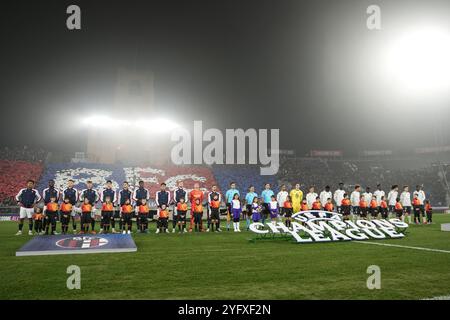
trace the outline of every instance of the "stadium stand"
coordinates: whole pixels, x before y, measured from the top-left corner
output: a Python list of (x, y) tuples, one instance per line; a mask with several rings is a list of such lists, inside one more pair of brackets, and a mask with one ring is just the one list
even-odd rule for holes
[(450, 165), (435, 164), (428, 165), (422, 168), (412, 169), (407, 169), (401, 166), (401, 160), (328, 160), (316, 158), (291, 158), (282, 160), (278, 178), (278, 184), (284, 183), (290, 186), (298, 181), (301, 185), (301, 188), (306, 191), (309, 186), (315, 186), (317, 192), (322, 190), (328, 183), (334, 191), (339, 182), (344, 182), (346, 190), (350, 190), (356, 184), (360, 184), (364, 189), (367, 185), (374, 190), (377, 183), (381, 183), (384, 190), (388, 191), (391, 185), (396, 184), (400, 186), (407, 185), (412, 189), (418, 184), (422, 185), (428, 197), (433, 204), (439, 206), (444, 206), (448, 205), (447, 193), (448, 187), (446, 181)]
[(3, 206), (11, 205), (15, 205), (16, 203), (14, 198), (20, 189), (24, 187), (28, 179), (32, 179), (38, 181), (43, 171), (43, 164), (39, 162), (32, 162), (17, 160), (0, 160), (0, 200)]
[(144, 180), (146, 188), (150, 190), (152, 199), (161, 182), (166, 182), (169, 191), (175, 189), (177, 181), (183, 180), (186, 189), (191, 190), (195, 182), (199, 182), (202, 190), (209, 190), (213, 184), (217, 184), (222, 192), (227, 191), (230, 181), (235, 181), (242, 194), (246, 193), (248, 186), (254, 185), (259, 194), (265, 183), (271, 183), (273, 191), (277, 192), (280, 184), (286, 184), (289, 190), (297, 181), (305, 192), (312, 184), (319, 193), (327, 183), (335, 190), (339, 182), (344, 182), (346, 190), (350, 190), (356, 184), (375, 188), (377, 183), (381, 183), (386, 192), (392, 184), (415, 186), (420, 183), (434, 206), (448, 206), (449, 201), (447, 176), (449, 176), (450, 162), (444, 163), (421, 162), (411, 163), (405, 160), (371, 159), (329, 159), (305, 157), (301, 158), (281, 158), (280, 169), (277, 176), (261, 176), (259, 165), (249, 165), (177, 166), (168, 165), (160, 166), (151, 165), (135, 166), (112, 165), (91, 163), (47, 163), (44, 170), (44, 161), (47, 155), (46, 151), (24, 148), (13, 149), (3, 148), (2, 158), (10, 158), (6, 160), (0, 160), (0, 173), (2, 177), (0, 184), (0, 206), (15, 205), (14, 196), (29, 178), (39, 181), (37, 187), (40, 193), (47, 186), (48, 180), (55, 179), (57, 187), (65, 187), (69, 178), (74, 180), (77, 189), (84, 189), (86, 181), (92, 180), (95, 188), (101, 188), (108, 180), (112, 180), (114, 188), (120, 188), (123, 181), (128, 180), (132, 186), (137, 184), (139, 180)]
[(31, 148), (27, 146), (21, 147), (13, 147), (15, 148), (6, 147), (0, 148), (0, 160), (10, 160), (15, 161), (19, 160), (31, 162), (44, 162), (48, 153), (44, 149), (40, 148)]
[(237, 187), (241, 192), (241, 196), (245, 195), (249, 186), (251, 185), (255, 186), (255, 191), (260, 195), (265, 183), (270, 183), (274, 191), (278, 190), (277, 177), (275, 176), (260, 176), (260, 167), (255, 165), (215, 165), (212, 167), (215, 178), (219, 185), (220, 190), (224, 193), (229, 187), (229, 183), (233, 181), (237, 183)]
[(107, 180), (111, 180), (115, 189), (122, 188), (122, 181), (128, 181), (131, 186), (136, 186), (140, 179), (144, 181), (145, 185), (150, 191), (151, 198), (154, 198), (156, 191), (160, 189), (160, 183), (165, 182), (169, 190), (175, 190), (178, 181), (182, 180), (186, 189), (189, 190), (193, 188), (195, 182), (199, 183), (201, 188), (205, 190), (210, 190), (211, 186), (216, 183), (211, 169), (205, 166), (157, 166), (125, 167), (112, 165), (87, 163), (80, 164), (74, 163), (62, 163), (58, 164), (49, 164), (46, 168), (38, 187), (42, 191), (47, 185), (48, 180), (54, 179), (57, 187), (62, 189), (66, 186), (69, 179), (73, 179), (75, 183), (75, 187), (80, 190), (85, 188), (88, 180), (92, 181), (95, 188), (100, 188), (105, 185)]

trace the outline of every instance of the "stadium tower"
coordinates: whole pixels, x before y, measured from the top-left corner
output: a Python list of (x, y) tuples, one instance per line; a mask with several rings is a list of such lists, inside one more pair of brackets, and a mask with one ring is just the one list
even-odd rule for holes
[[(157, 141), (137, 128), (131, 127), (122, 128), (119, 124), (103, 126), (92, 126), (89, 130), (87, 144), (87, 156), (90, 161), (104, 163), (130, 163), (157, 162), (164, 162), (165, 152), (156, 147)], [(117, 80), (114, 89), (114, 94), (113, 105), (107, 115), (109, 118), (131, 121), (150, 119), (154, 116), (154, 81), (152, 72), (143, 72), (131, 71), (128, 69), (120, 68), (117, 73)]]

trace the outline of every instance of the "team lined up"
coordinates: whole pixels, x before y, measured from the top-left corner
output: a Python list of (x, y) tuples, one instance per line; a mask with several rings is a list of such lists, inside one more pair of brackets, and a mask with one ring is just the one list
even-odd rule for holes
[[(305, 198), (298, 183), (289, 193), (284, 184), (276, 195), (271, 188), (270, 184), (266, 184), (260, 195), (255, 192), (255, 186), (250, 186), (243, 200), (235, 182), (230, 182), (230, 188), (226, 191), (224, 202), (226, 207), (227, 219), (226, 228), (230, 230), (232, 219), (234, 232), (240, 232), (240, 219), (245, 219), (247, 230), (252, 221), (265, 223), (268, 218), (273, 222), (284, 220), (286, 225), (290, 226), (293, 213), (309, 210), (323, 210), (341, 213), (345, 220), (389, 218), (394, 215), (403, 220), (406, 216), (410, 224), (413, 211), (415, 223), (432, 223), (432, 208), (419, 184), (411, 197), (408, 186), (404, 186), (400, 196), (397, 184), (393, 186), (387, 196), (380, 186), (372, 193), (369, 186), (362, 194), (360, 185), (356, 185), (350, 195), (344, 189), (343, 183), (339, 183), (339, 187), (333, 194), (327, 185), (319, 196), (311, 186)], [(68, 233), (70, 223), (74, 233), (77, 233), (77, 220), (80, 215), (80, 233), (96, 233), (96, 203), (101, 202), (100, 233), (116, 232), (116, 219), (119, 219), (119, 230), (123, 233), (131, 233), (133, 228), (133, 218), (135, 218), (138, 232), (149, 233), (150, 206), (150, 191), (144, 187), (144, 181), (139, 181), (138, 187), (132, 192), (128, 182), (124, 182), (121, 191), (114, 190), (111, 181), (107, 181), (105, 187), (99, 191), (95, 190), (91, 181), (86, 182), (86, 189), (79, 191), (74, 187), (74, 180), (69, 180), (66, 188), (62, 192), (57, 189), (54, 181), (50, 180), (47, 188), (42, 191), (42, 198), (34, 186), (34, 181), (28, 180), (26, 188), (21, 189), (15, 198), (20, 206), (18, 235), (22, 234), (24, 220), (28, 219), (30, 236), (34, 231), (38, 234), (55, 234), (58, 220), (61, 224), (61, 233)], [(170, 206), (172, 206), (172, 232), (212, 231), (221, 232), (220, 223), (221, 194), (215, 185), (208, 194), (202, 191), (198, 183), (194, 184), (194, 189), (189, 192), (183, 188), (183, 182), (179, 182), (172, 194), (168, 191), (165, 183), (161, 183), (161, 189), (155, 193), (157, 229), (155, 233), (169, 233)], [(206, 228), (203, 224), (204, 209), (206, 209)], [(190, 221), (187, 227), (187, 212), (190, 211)], [(36, 205), (43, 200), (43, 209)]]

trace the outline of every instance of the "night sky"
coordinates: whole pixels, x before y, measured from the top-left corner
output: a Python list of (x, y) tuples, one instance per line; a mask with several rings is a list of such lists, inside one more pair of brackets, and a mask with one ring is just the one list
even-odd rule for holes
[[(300, 156), (312, 149), (343, 149), (350, 154), (358, 150), (399, 149), (450, 143), (448, 96), (440, 97), (438, 103), (425, 99), (411, 100), (396, 96), (385, 84), (376, 83), (372, 77), (371, 56), (377, 53), (392, 29), (417, 23), (422, 15), (447, 24), (450, 20), (449, 1), (331, 1), (269, 0), (99, 1), (3, 1), (1, 11), (0, 94), (2, 146), (33, 145), (54, 149), (81, 150), (85, 142), (83, 129), (78, 125), (84, 115), (107, 112), (113, 101), (113, 91), (118, 67), (154, 72), (155, 81), (155, 113), (188, 124), (195, 120), (204, 120), (210, 128), (280, 128), (282, 148), (295, 149)], [(366, 28), (366, 7), (371, 4), (379, 4), (382, 10), (382, 30), (372, 32)], [(70, 31), (66, 28), (66, 7), (71, 4), (80, 5), (82, 14), (82, 30)]]

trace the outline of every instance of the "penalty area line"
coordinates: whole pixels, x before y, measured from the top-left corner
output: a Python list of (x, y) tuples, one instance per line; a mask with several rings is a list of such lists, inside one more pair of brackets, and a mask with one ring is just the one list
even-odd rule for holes
[(381, 243), (365, 241), (355, 241), (352, 243), (359, 243), (376, 245), (383, 246), (393, 247), (409, 249), (425, 251), (437, 252), (444, 253), (450, 253), (450, 251), (446, 250), (436, 249), (420, 247), (408, 246), (393, 244)]

